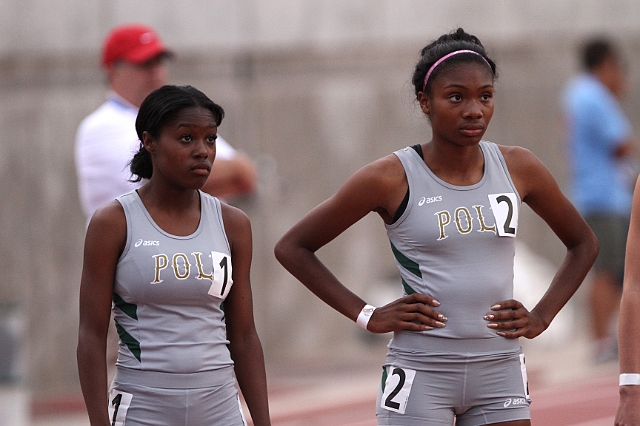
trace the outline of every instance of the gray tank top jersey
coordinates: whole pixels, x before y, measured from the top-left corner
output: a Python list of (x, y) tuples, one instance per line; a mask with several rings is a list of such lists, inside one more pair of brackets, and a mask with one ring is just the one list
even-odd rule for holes
[(389, 346), (391, 350), (415, 352), (497, 352), (519, 349), (518, 341), (505, 339), (487, 327), (488, 322), (483, 317), (494, 303), (513, 298), (513, 264), (515, 252), (515, 238), (521, 201), (499, 148), (494, 143), (482, 141), (480, 145), (485, 159), (483, 178), (472, 186), (455, 186), (441, 180), (430, 170), (417, 152), (409, 147), (395, 152), (405, 169), (409, 186), (409, 200), (405, 211), (395, 223), (386, 226), (395, 259), (401, 275), (404, 294), (419, 293), (430, 295), (441, 303), (438, 310), (448, 317), (446, 327), (424, 332), (403, 331), (395, 333)]
[(214, 370), (233, 364), (227, 346), (226, 329), (221, 304), (231, 285), (231, 262), (229, 245), (224, 229), (219, 200), (200, 191), (201, 217), (197, 230), (190, 236), (175, 236), (163, 231), (153, 220), (144, 206), (137, 192), (133, 191), (118, 198), (124, 209), (127, 225), (127, 242), (117, 265), (113, 298), (113, 311), (120, 342), (117, 366), (135, 369), (173, 373), (190, 373)]

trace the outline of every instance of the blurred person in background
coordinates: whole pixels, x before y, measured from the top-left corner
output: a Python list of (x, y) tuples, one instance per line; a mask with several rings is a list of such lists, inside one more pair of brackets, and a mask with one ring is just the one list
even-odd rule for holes
[[(174, 54), (163, 42), (153, 28), (142, 24), (126, 24), (115, 28), (109, 33), (104, 42), (101, 61), (108, 87), (107, 99), (102, 105), (83, 120), (77, 131), (75, 147), (75, 160), (81, 205), (88, 221), (98, 207), (140, 186), (141, 182), (132, 182), (128, 165), (140, 145), (135, 129), (135, 121), (139, 106), (148, 94), (167, 83), (168, 75), (168, 61)], [(202, 189), (214, 196), (226, 198), (253, 192), (256, 184), (256, 169), (254, 163), (246, 156), (236, 151), (219, 136), (217, 143), (216, 165), (211, 169), (211, 178)]]
[(596, 235), (600, 244), (600, 251), (593, 268), (588, 304), (594, 347), (593, 357), (596, 362), (605, 362), (617, 359), (617, 340), (615, 336), (615, 319), (618, 311), (624, 271), (625, 244), (629, 223), (633, 183), (637, 174), (633, 157), (635, 141), (631, 125), (619, 103), (627, 89), (625, 72), (618, 48), (608, 39), (600, 37), (587, 41), (582, 48), (581, 59), (584, 71), (567, 84), (563, 94), (563, 105), (571, 171), (571, 190), (573, 201)]

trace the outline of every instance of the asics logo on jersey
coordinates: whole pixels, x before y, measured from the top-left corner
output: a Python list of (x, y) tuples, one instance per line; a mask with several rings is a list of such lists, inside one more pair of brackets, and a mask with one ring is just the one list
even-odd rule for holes
[(423, 206), (421, 205), (442, 201), (442, 196), (440, 195), (432, 197), (423, 197), (419, 200), (418, 205), (419, 206)]
[(145, 240), (139, 239), (134, 245), (135, 247), (146, 246), (160, 246), (159, 241), (151, 240)]
[(512, 398), (514, 399), (508, 398), (504, 403), (504, 407), (506, 408), (512, 405), (523, 405), (527, 404), (527, 402), (526, 398)]

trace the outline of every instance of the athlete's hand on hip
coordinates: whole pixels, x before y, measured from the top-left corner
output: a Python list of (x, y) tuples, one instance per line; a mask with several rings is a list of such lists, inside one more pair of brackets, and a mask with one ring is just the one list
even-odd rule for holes
[(544, 331), (545, 327), (541, 318), (534, 313), (527, 310), (519, 301), (511, 299), (506, 301), (499, 302), (491, 307), (492, 312), (485, 314), (484, 319), (489, 322), (487, 326), (492, 329), (497, 330), (497, 334), (506, 338), (512, 339), (520, 337), (533, 338), (537, 336)]
[(376, 333), (383, 333), (401, 330), (424, 331), (444, 327), (447, 320), (446, 316), (433, 308), (440, 306), (440, 303), (431, 296), (416, 293), (403, 297), (375, 310), (369, 321), (367, 328), (370, 331)]

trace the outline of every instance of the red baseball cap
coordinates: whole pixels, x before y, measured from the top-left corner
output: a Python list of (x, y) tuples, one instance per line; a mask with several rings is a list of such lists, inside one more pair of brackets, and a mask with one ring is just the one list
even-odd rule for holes
[(140, 24), (129, 24), (116, 27), (109, 34), (105, 40), (102, 55), (102, 62), (103, 66), (108, 66), (119, 60), (124, 60), (136, 64), (145, 62), (161, 54), (172, 55), (172, 53), (163, 43), (153, 28)]

